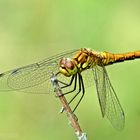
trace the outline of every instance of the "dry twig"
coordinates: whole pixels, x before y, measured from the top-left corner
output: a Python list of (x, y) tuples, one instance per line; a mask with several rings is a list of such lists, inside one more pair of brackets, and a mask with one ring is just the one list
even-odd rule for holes
[(56, 94), (59, 98), (62, 104), (67, 116), (69, 120), (71, 125), (73, 128), (78, 139), (79, 140), (87, 140), (87, 136), (86, 133), (83, 132), (78, 122), (78, 120), (76, 116), (71, 109), (65, 97), (62, 92), (57, 80), (57, 77), (53, 74), (51, 78), (51, 81), (52, 83)]

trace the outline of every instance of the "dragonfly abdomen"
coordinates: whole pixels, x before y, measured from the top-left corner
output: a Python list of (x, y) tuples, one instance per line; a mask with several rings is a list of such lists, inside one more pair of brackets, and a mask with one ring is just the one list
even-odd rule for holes
[(120, 54), (114, 54), (107, 52), (102, 52), (102, 57), (103, 57), (102, 61), (104, 65), (108, 65), (111, 64), (125, 61), (130, 60), (131, 60), (135, 59), (140, 58), (140, 51), (135, 51), (137, 52), (131, 52)]

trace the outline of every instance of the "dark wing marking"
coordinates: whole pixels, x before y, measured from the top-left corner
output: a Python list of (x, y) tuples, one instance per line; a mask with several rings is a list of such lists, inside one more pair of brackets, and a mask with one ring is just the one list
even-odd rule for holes
[(94, 70), (93, 68), (94, 73), (94, 77), (96, 85), (97, 91), (99, 102), (101, 109), (102, 114), (103, 118), (105, 115), (109, 120), (115, 129), (119, 130), (123, 129), (125, 121), (125, 117), (124, 112), (119, 101), (117, 96), (114, 90), (110, 81), (106, 70), (104, 66), (100, 67), (101, 66), (95, 66)]

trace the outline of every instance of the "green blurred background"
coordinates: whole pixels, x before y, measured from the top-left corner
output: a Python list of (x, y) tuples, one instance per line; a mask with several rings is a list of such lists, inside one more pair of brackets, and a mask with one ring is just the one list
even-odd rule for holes
[[(48, 57), (66, 50), (75, 49), (86, 47), (101, 51), (107, 51), (117, 53), (139, 50), (140, 46), (140, 1), (136, 0), (105, 0), (70, 0), (72, 1), (61, 0), (0, 0), (0, 72), (36, 62)], [(61, 106), (58, 99), (53, 96), (55, 95), (41, 95), (27, 94), (16, 92), (5, 93), (1, 92), (0, 97), (0, 140), (74, 140), (76, 139), (72, 129), (68, 124), (67, 116), (58, 113)], [(102, 119), (98, 102), (95, 86), (87, 89), (85, 97), (76, 112), (76, 114), (83, 129), (88, 135), (89, 140), (140, 140), (140, 89), (139, 82), (140, 84), (139, 60), (136, 60), (111, 66), (107, 68), (111, 80), (123, 107), (126, 115), (126, 122), (124, 130), (120, 132), (117, 132), (106, 119)]]

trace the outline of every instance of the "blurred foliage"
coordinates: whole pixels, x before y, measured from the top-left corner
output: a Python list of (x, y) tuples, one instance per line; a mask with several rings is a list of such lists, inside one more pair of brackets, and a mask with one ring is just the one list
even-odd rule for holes
[[(85, 47), (91, 48), (100, 51), (108, 51), (116, 53), (139, 50), (140, 42), (140, 1), (136, 0), (115, 0), (113, 1), (109, 0), (103, 1), (105, 0), (70, 0), (72, 1), (58, 0), (0, 0), (0, 72), (35, 62), (66, 50)], [(57, 99), (52, 95), (41, 95), (25, 94), (18, 92), (13, 92), (3, 93), (0, 94), (0, 140), (49, 140), (54, 140), (58, 139), (65, 140), (74, 140), (75, 136), (72, 129), (68, 124), (65, 114), (60, 114), (58, 113), (61, 106), (58, 99)], [(96, 93), (95, 85), (87, 90), (85, 97), (76, 112), (82, 127), (87, 133), (90, 140), (134, 140), (139, 140), (140, 134), (140, 89), (139, 85), (140, 77), (138, 60), (114, 65), (107, 68), (109, 75), (126, 114), (126, 126), (122, 132), (118, 132), (112, 128), (112, 127), (106, 119), (102, 119)]]

